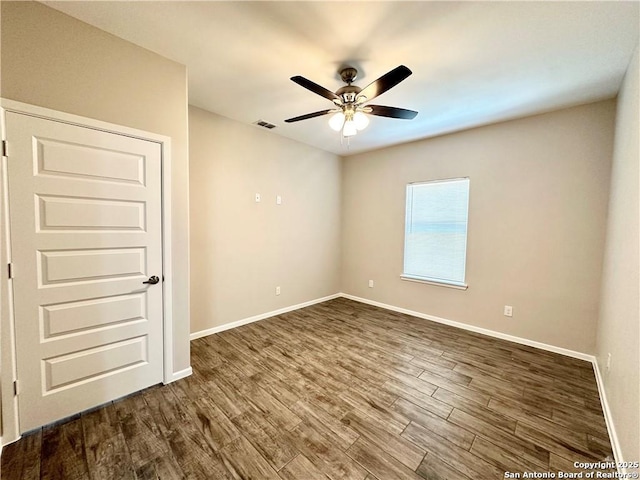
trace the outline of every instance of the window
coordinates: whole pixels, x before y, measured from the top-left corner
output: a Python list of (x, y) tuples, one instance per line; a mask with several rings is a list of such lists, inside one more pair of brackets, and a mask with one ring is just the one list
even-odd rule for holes
[(465, 271), (469, 194), (469, 178), (464, 178), (407, 184), (404, 263), (403, 279), (430, 282), (465, 288)]

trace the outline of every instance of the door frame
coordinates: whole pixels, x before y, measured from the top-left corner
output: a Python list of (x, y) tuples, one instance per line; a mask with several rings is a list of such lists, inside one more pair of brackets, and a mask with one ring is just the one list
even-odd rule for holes
[[(189, 374), (176, 376), (173, 372), (172, 266), (171, 249), (171, 138), (166, 136), (140, 130), (11, 100), (0, 98), (0, 132), (2, 141), (6, 140), (6, 113), (11, 112), (153, 142), (159, 144), (161, 149), (162, 255), (162, 273), (164, 280), (162, 284), (163, 340), (163, 383), (167, 384)], [(8, 158), (2, 153), (0, 167), (0, 392), (1, 426), (0, 447), (20, 439), (18, 399), (14, 392), (14, 383), (17, 379), (17, 372), (14, 311), (13, 306), (13, 283), (8, 274), (8, 264), (11, 263), (10, 224), (8, 197)], [(7, 154), (11, 155), (10, 144)]]

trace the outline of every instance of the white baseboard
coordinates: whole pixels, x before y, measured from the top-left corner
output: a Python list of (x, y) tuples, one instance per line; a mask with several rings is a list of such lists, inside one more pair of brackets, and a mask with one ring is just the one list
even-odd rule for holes
[(4, 446), (7, 446), (11, 444), (16, 442), (22, 438), (22, 435), (18, 435), (17, 437), (7, 440), (4, 439), (4, 436), (0, 441), (2, 442), (0, 445), (0, 458), (2, 454), (2, 450)]
[[(594, 357), (593, 363), (596, 380), (599, 394), (607, 428), (611, 442), (615, 461), (620, 465), (620, 462), (624, 462), (621, 447), (617, 435), (611, 411), (608, 402), (604, 386), (604, 383), (600, 368), (596, 357)], [(620, 467), (618, 469), (618, 473), (624, 474), (628, 473), (627, 469)]]
[(192, 367), (188, 367), (188, 368), (175, 372), (172, 373), (170, 381), (167, 383), (170, 383), (192, 375)]
[(189, 338), (192, 340), (217, 333), (285, 313), (340, 297), (424, 319), (485, 335), (525, 345), (563, 355), (594, 363), (596, 358), (592, 355), (520, 337), (435, 316), (383, 303), (344, 293), (336, 294), (261, 314), (200, 331), (191, 333)]
[(244, 325), (289, 312), (320, 303), (340, 297), (340, 293), (331, 295), (295, 305), (290, 306), (277, 310), (257, 315), (211, 328), (191, 333), (189, 338), (192, 340), (217, 333)]
[(466, 330), (532, 347), (591, 362), (595, 360), (593, 355), (575, 351), (551, 345), (520, 337), (459, 322), (398, 307), (344, 293), (340, 293), (342, 297), (356, 301), (420, 318)]

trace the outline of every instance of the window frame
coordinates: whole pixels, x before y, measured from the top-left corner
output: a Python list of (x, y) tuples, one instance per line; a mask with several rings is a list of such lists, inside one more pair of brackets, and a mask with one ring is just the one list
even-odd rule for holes
[[(403, 258), (402, 273), (400, 276), (401, 280), (432, 285), (462, 290), (468, 290), (467, 277), (467, 259), (468, 247), (469, 225), (469, 209), (471, 193), (470, 177), (455, 177), (451, 178), (447, 178), (407, 183), (405, 190), (405, 218), (404, 227)], [(468, 183), (468, 189), (466, 215), (465, 247), (464, 250), (464, 277), (462, 282), (449, 281), (444, 279), (440, 279), (409, 274), (405, 272), (406, 263), (407, 235), (407, 227), (409, 220), (409, 215), (410, 211), (408, 207), (409, 192), (411, 187), (419, 185), (454, 182), (455, 181), (466, 180)]]

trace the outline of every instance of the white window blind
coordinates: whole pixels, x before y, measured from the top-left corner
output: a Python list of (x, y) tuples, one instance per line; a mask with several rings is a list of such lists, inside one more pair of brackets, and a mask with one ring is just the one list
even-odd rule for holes
[(465, 288), (465, 275), (469, 190), (469, 178), (454, 179), (411, 184), (407, 184), (404, 262), (403, 278), (448, 284)]

